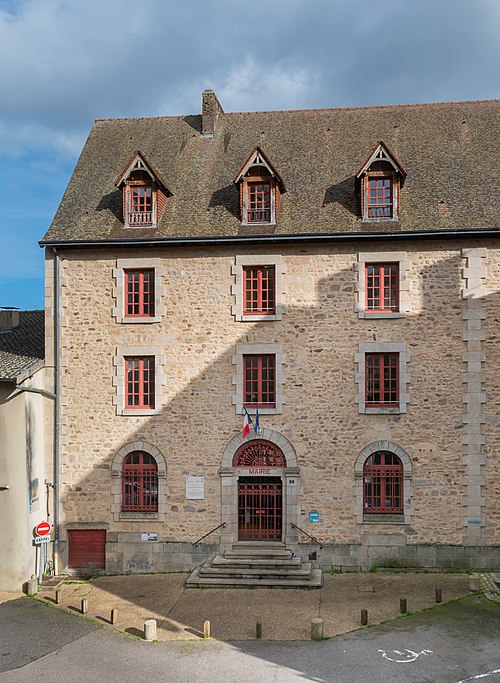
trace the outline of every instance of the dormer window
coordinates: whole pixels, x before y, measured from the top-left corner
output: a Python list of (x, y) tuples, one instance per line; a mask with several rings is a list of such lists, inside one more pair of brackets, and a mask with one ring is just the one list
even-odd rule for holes
[(401, 165), (389, 151), (384, 143), (380, 142), (367, 161), (358, 172), (357, 177), (360, 182), (362, 217), (364, 221), (378, 221), (399, 220), (400, 190), (406, 177), (406, 173)]
[(144, 185), (140, 186), (129, 186), (129, 201), (128, 224), (131, 226), (151, 226), (153, 223), (153, 189), (152, 185)]
[(166, 205), (167, 199), (170, 193), (142, 152), (138, 151), (134, 156), (118, 179), (116, 185), (122, 189), (123, 207), (123, 219), (125, 227), (130, 228), (156, 227)]
[(234, 180), (235, 184), (239, 186), (240, 194), (241, 221), (242, 225), (275, 224), (277, 219), (280, 197), (285, 191), (283, 181), (261, 149), (257, 147), (249, 156)]
[(247, 183), (248, 196), (247, 211), (247, 223), (271, 223), (271, 181), (256, 182), (252, 181)]

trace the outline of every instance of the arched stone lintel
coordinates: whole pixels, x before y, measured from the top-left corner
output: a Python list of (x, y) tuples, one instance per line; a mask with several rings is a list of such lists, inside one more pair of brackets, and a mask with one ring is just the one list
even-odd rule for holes
[(111, 475), (115, 477), (120, 477), (121, 475), (123, 462), (128, 455), (135, 451), (142, 451), (147, 453), (153, 457), (157, 464), (159, 478), (165, 478), (167, 474), (167, 468), (166, 459), (158, 448), (150, 443), (142, 440), (138, 441), (130, 442), (121, 447), (116, 453), (111, 466)]
[(227, 445), (223, 453), (221, 469), (232, 469), (234, 456), (236, 452), (243, 444), (251, 442), (253, 440), (266, 440), (277, 446), (283, 453), (286, 459), (287, 464), (287, 468), (298, 468), (296, 453), (292, 445), (285, 436), (278, 432), (268, 428), (264, 428), (261, 433), (252, 432), (244, 439), (240, 433), (234, 436)]
[(403, 465), (404, 478), (408, 478), (412, 476), (412, 464), (410, 456), (402, 447), (397, 444), (387, 440), (381, 440), (372, 443), (365, 447), (358, 455), (355, 462), (355, 477), (362, 477), (364, 464), (369, 456), (378, 451), (388, 451), (393, 453), (399, 457)]

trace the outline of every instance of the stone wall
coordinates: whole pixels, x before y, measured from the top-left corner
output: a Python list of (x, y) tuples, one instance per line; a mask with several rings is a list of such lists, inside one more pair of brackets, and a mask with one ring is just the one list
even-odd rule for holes
[[(235, 349), (238, 344), (280, 344), (285, 358), (282, 413), (261, 417), (262, 426), (284, 435), (294, 448), (298, 464), (296, 517), (298, 525), (328, 544), (369, 547), (371, 535), (404, 534), (408, 547), (479, 545), (494, 544), (499, 528), (498, 426), (495, 406), (498, 402), (498, 293), (500, 286), (498, 251), (482, 239), (480, 261), (484, 269), (480, 339), (463, 312), (471, 307), (464, 293), (470, 284), (466, 270), (477, 246), (456, 241), (396, 242), (394, 252), (405, 255), (405, 314), (397, 318), (369, 319), (358, 316), (358, 250), (355, 245), (280, 245), (284, 307), (281, 319), (249, 322), (235, 320), (235, 256), (277, 254), (253, 245), (251, 253), (220, 247), (182, 250), (156, 245), (153, 256), (162, 263), (161, 322), (128, 325), (116, 321), (116, 282), (113, 274), (120, 259), (152, 259), (152, 248), (63, 250), (62, 255), (62, 493), (63, 523), (108, 526), (109, 566), (131, 567), (134, 541), (111, 540), (147, 531), (158, 533), (161, 543), (190, 543), (222, 522), (220, 469), (225, 446), (241, 431), (243, 420), (233, 406)], [(354, 469), (357, 457), (369, 443), (389, 441), (407, 451), (413, 466), (406, 504), (407, 523), (364, 523), (359, 520)], [(115, 520), (112, 513), (112, 463), (119, 449), (135, 441), (146, 441), (160, 450), (167, 464), (164, 519)], [(356, 401), (355, 355), (366, 342), (404, 342), (409, 353), (406, 413), (396, 414), (362, 414)], [(152, 415), (119, 415), (113, 401), (116, 395), (116, 354), (118, 348), (160, 347), (161, 374), (166, 379), (158, 391), (159, 409)], [(467, 410), (468, 393), (483, 398), (470, 376), (468, 353), (479, 345), (486, 379), (485, 425), (477, 410)], [(187, 475), (205, 476), (205, 500), (186, 500), (185, 483)], [(466, 520), (476, 511), (479, 503), (479, 536), (471, 539)], [(169, 562), (157, 559), (137, 560), (137, 566), (166, 567)], [(382, 252), (378, 244), (363, 243), (363, 252)], [(319, 511), (320, 522), (309, 523), (308, 511)], [(357, 566), (368, 567), (369, 561), (357, 559)], [(119, 560), (120, 553), (132, 553), (128, 560)], [(463, 439), (479, 431), (480, 439)]]

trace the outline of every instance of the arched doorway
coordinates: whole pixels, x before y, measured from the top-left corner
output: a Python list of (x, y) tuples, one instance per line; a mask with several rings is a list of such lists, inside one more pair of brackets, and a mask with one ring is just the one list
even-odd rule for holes
[(255, 439), (240, 446), (233, 459), (233, 467), (242, 472), (242, 476), (238, 476), (238, 541), (281, 541), (283, 529), (283, 492), (282, 481), (279, 470), (287, 467), (286, 459), (282, 451), (274, 443), (261, 439)]
[(299, 470), (295, 452), (292, 445), (282, 434), (270, 429), (264, 429), (258, 434), (251, 434), (244, 438), (240, 435), (233, 437), (224, 450), (221, 470), (222, 517), (225, 527), (221, 537), (221, 545), (228, 547), (236, 541), (276, 542), (297, 543), (297, 534), (290, 522), (296, 522), (297, 496)]

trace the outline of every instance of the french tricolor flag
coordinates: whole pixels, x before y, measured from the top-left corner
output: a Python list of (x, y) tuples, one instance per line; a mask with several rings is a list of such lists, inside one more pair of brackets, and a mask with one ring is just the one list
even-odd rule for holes
[(250, 431), (250, 425), (253, 424), (253, 423), (246, 409), (244, 407), (244, 423), (242, 433), (242, 437), (244, 438), (249, 435)]

